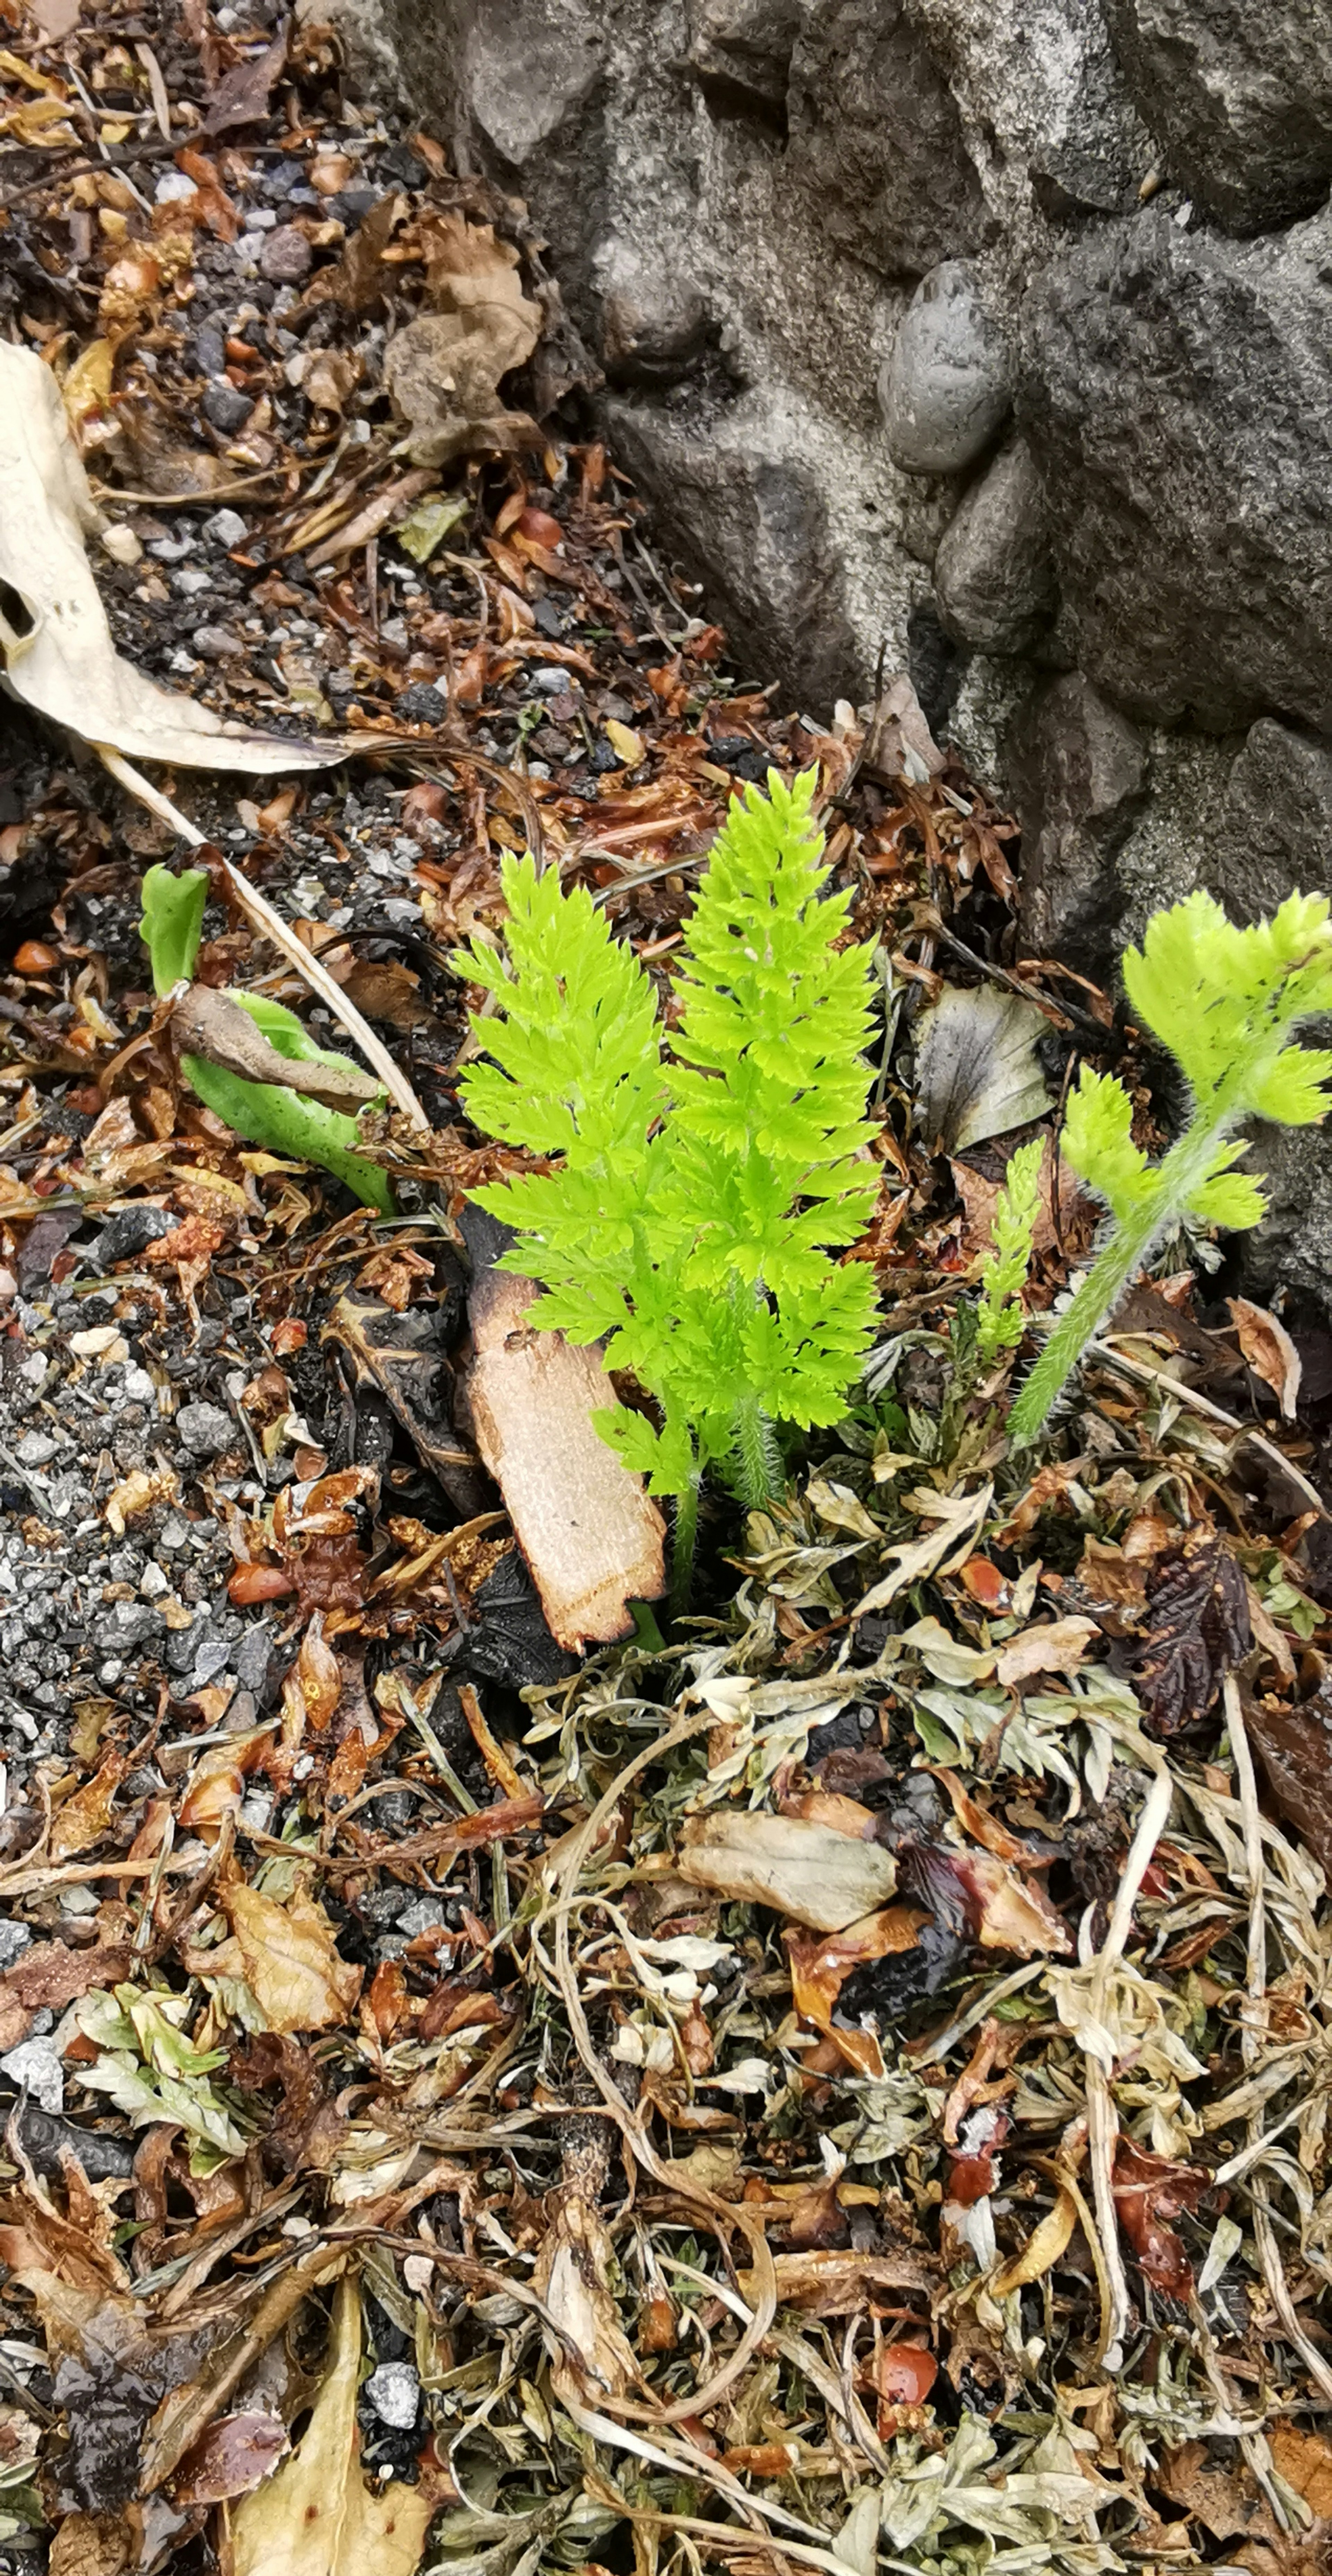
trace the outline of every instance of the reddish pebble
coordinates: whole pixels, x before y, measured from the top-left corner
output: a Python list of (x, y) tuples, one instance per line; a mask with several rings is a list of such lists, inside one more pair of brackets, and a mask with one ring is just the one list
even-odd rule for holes
[(228, 1596), (234, 1604), (245, 1605), (285, 1598), (294, 1589), (292, 1577), (281, 1567), (250, 1564), (237, 1568), (228, 1585)]
[(14, 971), (25, 977), (44, 977), (56, 970), (59, 964), (58, 953), (45, 943), (29, 939), (20, 945), (13, 960)]

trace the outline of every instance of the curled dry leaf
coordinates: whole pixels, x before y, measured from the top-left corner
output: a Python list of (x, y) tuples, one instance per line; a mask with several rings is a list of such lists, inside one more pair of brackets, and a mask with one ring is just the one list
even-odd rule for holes
[(913, 1843), (903, 1850), (903, 1877), (914, 1893), (927, 1900), (945, 1921), (951, 1920), (982, 1948), (1010, 1950), (1020, 1957), (1070, 1953), (1073, 1945), (1065, 1922), (1030, 1878), (1021, 1878), (1011, 1865), (987, 1851), (957, 1851), (941, 1844)]
[(108, 1829), (117, 1788), (127, 1768), (123, 1757), (113, 1754), (107, 1757), (93, 1778), (71, 1796), (58, 1810), (51, 1831), (51, 1857), (57, 1864), (94, 1846)]
[(344, 2021), (357, 2003), (364, 1971), (338, 1956), (329, 1919), (301, 1888), (296, 1891), (286, 1907), (238, 1881), (226, 1883), (219, 1891), (235, 1940), (206, 1956), (214, 1962), (214, 1973), (238, 1973), (246, 1979), (270, 2029), (279, 2033), (321, 2029)]
[(437, 466), (462, 455), (497, 448), (505, 452), (540, 439), (528, 415), (508, 413), (498, 399), (499, 380), (530, 357), (541, 333), (542, 311), (522, 294), (516, 251), (496, 237), (492, 226), (473, 224), (457, 213), (432, 218), (428, 278), (432, 310), (390, 337), (383, 358), (384, 385), (399, 415), (409, 424), (410, 454), (417, 465)]
[(1249, 1367), (1277, 1396), (1285, 1420), (1295, 1420), (1302, 1375), (1301, 1358), (1289, 1334), (1273, 1314), (1244, 1297), (1228, 1299), (1229, 1312), (1236, 1327), (1243, 1356)]
[(840, 1934), (808, 1938), (789, 1932), (784, 1936), (791, 1964), (792, 1998), (797, 2013), (831, 2039), (845, 2062), (866, 2076), (881, 2080), (884, 2069), (879, 2043), (871, 2032), (839, 2026), (833, 2021), (833, 2010), (843, 1983), (856, 1967), (913, 1948), (929, 1915), (908, 1905), (880, 1909)]
[(558, 2386), (561, 2376), (571, 2378), (575, 2392), (594, 2401), (603, 2394), (622, 2395), (639, 2383), (638, 2365), (622, 2326), (608, 2280), (614, 2257), (609, 2231), (597, 2210), (582, 2193), (568, 2189), (560, 2194), (553, 2221), (538, 2251), (532, 2286), (542, 2299), (556, 2331), (547, 2335)]
[(344, 2279), (336, 2292), (330, 2364), (305, 2432), (295, 2452), (266, 2484), (244, 2498), (232, 2518), (233, 2576), (414, 2576), (439, 2497), (428, 2476), (412, 2487), (397, 2478), (373, 2495), (362, 2477), (356, 2412), (362, 2341), (359, 2293), (354, 2283)]
[(1226, 1673), (1242, 1660), (1250, 1646), (1250, 1626), (1244, 1577), (1229, 1550), (1210, 1527), (1194, 1524), (1175, 1554), (1163, 1560), (1147, 1590), (1148, 1633), (1139, 1650), (1134, 1680), (1152, 1735), (1165, 1739), (1206, 1714), (1215, 1700)]
[(25, 623), (20, 626), (0, 607), (0, 640), (6, 685), (13, 696), (88, 743), (108, 746), (134, 760), (170, 761), (193, 767), (261, 772), (326, 766), (344, 756), (341, 745), (266, 736), (220, 718), (211, 708), (159, 687), (119, 656), (85, 551), (84, 535), (101, 527), (53, 373), (34, 351), (0, 342), (0, 578), (21, 605)]
[(887, 1851), (821, 1825), (794, 1818), (755, 1813), (716, 1813), (688, 1820), (674, 1864), (682, 1879), (730, 1899), (766, 1905), (819, 1932), (841, 1932), (885, 1905), (898, 1886), (895, 1862)]
[(1193, 2275), (1182, 2240), (1168, 2222), (1182, 2211), (1194, 2210), (1211, 2185), (1208, 2172), (1152, 2154), (1121, 2134), (1116, 2143), (1112, 2185), (1118, 2221), (1145, 2275), (1161, 2290), (1175, 2299), (1187, 2299), (1193, 2288)]
[(1092, 1641), (1100, 1635), (1096, 1621), (1085, 1616), (1072, 1616), (1028, 1628), (1007, 1642), (998, 1653), (995, 1668), (996, 1679), (1004, 1686), (1018, 1688), (1033, 1678), (1054, 1673), (1069, 1675), (1079, 1667)]
[(1053, 2207), (1041, 2220), (1019, 2255), (1003, 2266), (990, 2285), (993, 2296), (1001, 2298), (1044, 2277), (1066, 2250), (1071, 2240), (1078, 2217), (1076, 2205), (1068, 2189), (1061, 2184)]

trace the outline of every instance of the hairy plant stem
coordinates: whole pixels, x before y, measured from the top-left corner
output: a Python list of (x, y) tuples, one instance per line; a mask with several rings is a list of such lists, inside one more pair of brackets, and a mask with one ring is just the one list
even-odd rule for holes
[(781, 1463), (772, 1426), (753, 1395), (748, 1393), (736, 1405), (734, 1415), (733, 1483), (738, 1499), (748, 1508), (756, 1508), (779, 1497), (782, 1483)]
[(1009, 1415), (1008, 1432), (1013, 1446), (1024, 1446), (1037, 1439), (1086, 1346), (1160, 1236), (1189, 1204), (1194, 1192), (1206, 1178), (1218, 1143), (1234, 1117), (1221, 1105), (1218, 1114), (1202, 1128), (1187, 1131), (1165, 1157), (1142, 1204), (1121, 1221), (1053, 1329), (1040, 1356), (1017, 1393)]
[(676, 1496), (672, 1544), (670, 1605), (673, 1616), (680, 1617), (688, 1610), (691, 1591), (696, 1545), (701, 1472), (695, 1467), (683, 1491)]

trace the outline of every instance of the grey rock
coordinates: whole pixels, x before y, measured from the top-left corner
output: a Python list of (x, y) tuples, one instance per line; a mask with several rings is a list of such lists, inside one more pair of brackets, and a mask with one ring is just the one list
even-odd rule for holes
[(1186, 231), (1152, 210), (1071, 248), (1035, 282), (1025, 310), (1018, 413), (1043, 471), (1057, 569), (1080, 667), (1132, 714), (1170, 726), (1188, 718), (1212, 732), (1276, 713), (1332, 729), (1332, 622), (1328, 616), (1327, 490), (1332, 476), (1332, 228), (1325, 217), (1269, 245), (1238, 245)]
[(658, 517), (673, 548), (726, 602), (731, 632), (741, 648), (761, 653), (775, 623), (800, 637), (802, 667), (811, 696), (831, 700), (842, 691), (854, 653), (830, 558), (826, 508), (817, 470), (776, 444), (765, 453), (749, 432), (732, 443), (728, 423), (717, 422), (709, 435), (693, 436), (662, 407), (618, 398), (608, 411), (619, 454), (636, 480), (650, 478), (660, 494)]
[(365, 2385), (364, 2394), (370, 2406), (381, 2422), (397, 2430), (410, 2430), (415, 2423), (420, 2403), (420, 2382), (415, 2368), (407, 2362), (391, 2361), (380, 2364), (371, 2374)]
[(157, 1636), (162, 1627), (161, 1614), (148, 1602), (121, 1602), (115, 1604), (110, 1614), (96, 1619), (92, 1627), (93, 1643), (101, 1652), (119, 1653), (141, 1646)]
[(0, 1918), (0, 1971), (8, 1970), (32, 1943), (33, 1935), (28, 1926), (10, 1918)]
[(1146, 750), (1140, 734), (1077, 672), (1042, 685), (1021, 713), (1011, 748), (1010, 784), (1016, 789), (1023, 823), (1020, 935), (1025, 955), (1074, 959), (1083, 972), (1109, 977), (1115, 964), (1115, 935), (1123, 908), (1115, 861), (1146, 793)]
[(1313, 212), (1332, 185), (1332, 13), (1301, 0), (1266, 0), (1256, 9), (1249, 0), (1104, 0), (1114, 48), (1142, 113), (1166, 147), (1169, 169), (1216, 222), (1240, 234), (1262, 230)]
[(709, 319), (707, 305), (694, 287), (659, 261), (643, 262), (629, 246), (618, 242), (601, 263), (603, 286), (601, 347), (608, 374), (615, 383), (667, 383), (679, 379), (705, 346)]
[(269, 232), (260, 251), (258, 262), (261, 277), (273, 284), (299, 284), (309, 275), (313, 262), (312, 248), (305, 234), (296, 225), (282, 225)]
[(797, 0), (691, 0), (689, 60), (706, 87), (714, 93), (721, 108), (773, 110), (784, 104), (792, 54), (802, 15)]
[(804, 190), (812, 225), (887, 277), (917, 277), (948, 254), (973, 248), (983, 231), (983, 201), (976, 167), (968, 151), (955, 99), (902, 0), (828, 0), (805, 12), (791, 62), (787, 164), (790, 179)]
[(508, 164), (519, 167), (585, 106), (601, 75), (604, 45), (596, 14), (580, 0), (478, 0), (478, 5), (458, 14), (464, 20), (463, 80), (469, 108), (487, 139)]
[(936, 597), (943, 627), (958, 641), (991, 654), (1016, 655), (1030, 650), (1048, 622), (1056, 602), (1041, 480), (1029, 447), (1020, 437), (999, 453), (967, 493), (940, 544), (934, 566)]
[(112, 1213), (101, 1228), (89, 1248), (89, 1258), (96, 1268), (108, 1270), (118, 1261), (138, 1255), (151, 1242), (172, 1231), (179, 1219), (173, 1212), (143, 1203), (138, 1203)]
[(205, 324), (194, 336), (191, 346), (194, 362), (200, 373), (209, 376), (223, 376), (226, 360), (223, 333), (216, 325)]
[(248, 534), (247, 523), (234, 509), (224, 507), (216, 512), (204, 522), (204, 534), (226, 550), (234, 549), (242, 543)]
[(228, 383), (211, 383), (202, 395), (201, 408), (207, 421), (224, 436), (238, 432), (249, 418), (253, 405), (253, 398)]
[(62, 1444), (59, 1440), (48, 1434), (33, 1431), (24, 1435), (17, 1445), (15, 1453), (20, 1465), (31, 1470), (45, 1466), (57, 1455)]
[(936, 266), (920, 284), (902, 320), (879, 379), (879, 398), (892, 460), (907, 472), (932, 475), (958, 472), (982, 452), (1003, 424), (1010, 406), (1007, 356), (1003, 341), (972, 269), (964, 262), (949, 259)]
[[(405, 1940), (413, 1939), (444, 1922), (444, 1900), (438, 1897), (423, 1897), (412, 1900), (398, 1911), (396, 1929)], [(383, 1804), (381, 1800), (378, 1807), (382, 1815)]]
[(1230, 770), (1221, 828), (1206, 835), (1201, 846), (1201, 880), (1239, 921), (1271, 914), (1293, 889), (1332, 894), (1332, 741), (1312, 739), (1266, 718), (1254, 724)]
[(246, 647), (242, 639), (226, 628), (209, 624), (204, 624), (194, 630), (191, 638), (196, 654), (207, 660), (221, 660), (245, 655)]
[(210, 1458), (223, 1452), (239, 1437), (230, 1415), (217, 1405), (196, 1401), (182, 1407), (176, 1417), (176, 1429), (186, 1448), (197, 1457)]
[(395, 703), (395, 714), (406, 722), (440, 726), (447, 720), (448, 702), (444, 693), (428, 682), (416, 682), (400, 693)]
[(24, 2091), (48, 2114), (58, 2114), (63, 2110), (64, 2096), (63, 2065), (50, 2039), (34, 2037), (24, 2041), (0, 2057), (0, 2074), (7, 2076), (12, 2084)]

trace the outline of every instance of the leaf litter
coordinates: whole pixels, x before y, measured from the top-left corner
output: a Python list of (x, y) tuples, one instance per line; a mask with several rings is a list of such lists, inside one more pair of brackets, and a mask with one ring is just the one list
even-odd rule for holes
[[(524, 211), (357, 107), (331, 30), (5, 4), (2, 281), (9, 436), (30, 442), (1, 527), (11, 697), (0, 778), (0, 1380), (3, 1496), (0, 2564), (16, 2571), (677, 2570), (1313, 2570), (1332, 2539), (1328, 2332), (1329, 1352), (1327, 1333), (1211, 1288), (1206, 1242), (1170, 1245), (1094, 1350), (1073, 1406), (1035, 1456), (1009, 1457), (1001, 1408), (1013, 1354), (981, 1360), (972, 1300), (1012, 1146), (1044, 1136), (1027, 1313), (1049, 1308), (1089, 1249), (1094, 1218), (1059, 1166), (1054, 1105), (1081, 1055), (1116, 1066), (1149, 1152), (1165, 1131), (1150, 1057), (1100, 994), (1009, 963), (1014, 827), (935, 744), (904, 676), (821, 731), (735, 683), (700, 596), (657, 561), (632, 493), (579, 419), (580, 355)], [(448, 952), (499, 936), (502, 855), (526, 845), (590, 891), (648, 967), (670, 955), (731, 792), (817, 764), (831, 858), (885, 995), (870, 1228), (882, 1334), (846, 1419), (793, 1458), (786, 1500), (744, 1520), (713, 1504), (693, 1620), (665, 1627), (656, 1514), (629, 1515), (599, 1566), (573, 1528), (586, 1385), (542, 1399), (519, 1315), (490, 1331), (471, 1189), (525, 1166), (459, 1117), (468, 1022)], [(179, 800), (209, 890), (187, 1033), (235, 1047), (228, 989), (303, 1017), (312, 1061), (368, 1024), (400, 1086), (361, 1120), (384, 1208), (352, 1207), (328, 1170), (239, 1136), (192, 1090), (137, 941), (141, 877), (177, 853)], [(58, 729), (190, 772), (132, 803)], [(73, 639), (51, 634), (47, 537), (57, 523), (80, 608)]]

